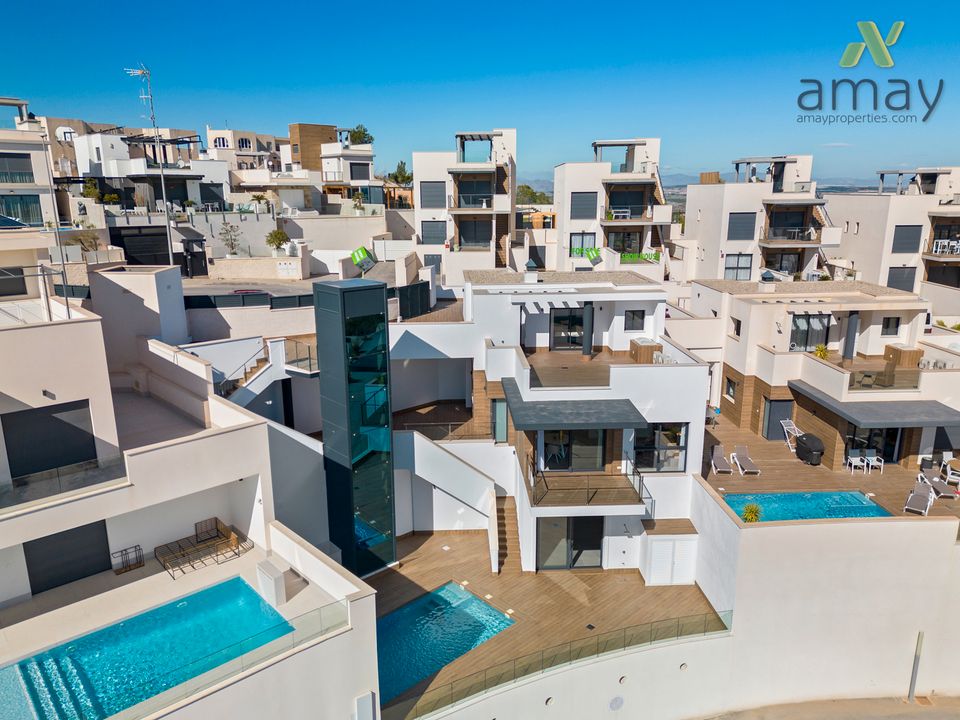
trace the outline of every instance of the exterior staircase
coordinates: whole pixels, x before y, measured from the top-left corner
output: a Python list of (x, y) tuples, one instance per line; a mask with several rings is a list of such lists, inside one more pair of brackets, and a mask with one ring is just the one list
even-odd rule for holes
[(519, 574), (521, 572), (520, 553), (516, 506), (514, 498), (506, 496), (496, 498), (499, 553), (499, 573)]
[(18, 666), (22, 684), (26, 691), (35, 714), (41, 720), (98, 720), (107, 716), (87, 685), (81, 677), (78, 669), (71, 658), (65, 656), (57, 659), (47, 653), (22, 662)]
[(509, 230), (508, 217), (505, 213), (496, 215), (496, 226), (495, 230), (496, 240), (496, 268), (504, 268), (508, 266), (510, 237)]

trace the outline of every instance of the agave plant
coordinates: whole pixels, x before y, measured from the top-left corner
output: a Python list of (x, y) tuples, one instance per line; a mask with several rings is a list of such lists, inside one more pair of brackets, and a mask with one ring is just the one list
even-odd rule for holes
[(756, 503), (749, 503), (744, 506), (741, 517), (745, 523), (754, 523), (759, 522), (762, 514), (762, 511), (760, 505)]

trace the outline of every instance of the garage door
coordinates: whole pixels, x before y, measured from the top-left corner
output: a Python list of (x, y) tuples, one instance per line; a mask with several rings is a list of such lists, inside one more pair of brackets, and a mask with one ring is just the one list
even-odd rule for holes
[(42, 471), (97, 459), (88, 401), (84, 400), (6, 413), (0, 416), (0, 420), (11, 476), (16, 478)]
[(105, 521), (100, 521), (25, 543), (23, 547), (31, 590), (35, 594), (111, 569), (110, 555)]

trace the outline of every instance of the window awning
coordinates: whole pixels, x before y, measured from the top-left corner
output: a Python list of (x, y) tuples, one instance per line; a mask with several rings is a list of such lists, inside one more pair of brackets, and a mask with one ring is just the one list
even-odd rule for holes
[(938, 401), (930, 400), (905, 400), (839, 401), (820, 391), (804, 381), (796, 380), (788, 380), (788, 387), (859, 427), (868, 428), (945, 427), (960, 426), (960, 412)]
[(629, 399), (619, 399), (579, 401), (573, 400), (539, 401), (527, 401), (523, 399), (515, 379), (511, 378), (503, 378), (502, 383), (508, 407), (515, 427), (519, 430), (643, 428), (647, 426), (646, 420)]

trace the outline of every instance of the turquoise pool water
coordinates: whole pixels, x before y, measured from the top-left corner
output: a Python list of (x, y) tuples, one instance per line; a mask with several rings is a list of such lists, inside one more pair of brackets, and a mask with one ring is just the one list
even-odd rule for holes
[(201, 674), (292, 631), (293, 627), (243, 580), (237, 577), (76, 639), (0, 670), (0, 704), (3, 720), (101, 720)]
[(462, 655), (483, 643), (513, 624), (512, 620), (455, 583), (451, 582), (416, 599), (379, 619), (377, 625), (378, 659), (381, 702), (388, 702)]
[(723, 498), (738, 516), (742, 516), (744, 507), (749, 503), (757, 503), (761, 509), (761, 521), (795, 520), (889, 516), (890, 513), (859, 491), (840, 492), (728, 494)]

